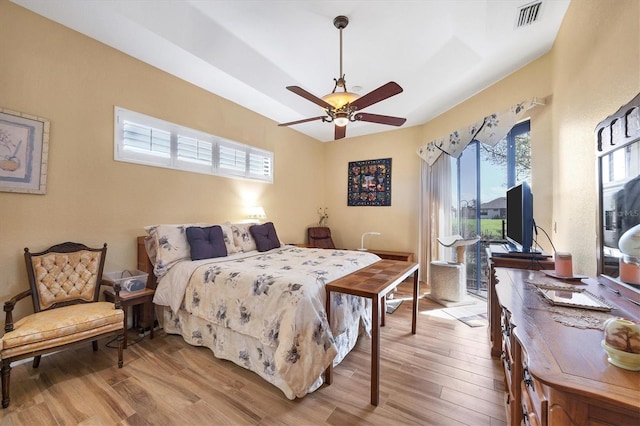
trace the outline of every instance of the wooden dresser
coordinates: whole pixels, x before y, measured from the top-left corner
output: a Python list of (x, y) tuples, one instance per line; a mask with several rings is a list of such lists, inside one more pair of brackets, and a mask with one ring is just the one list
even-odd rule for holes
[(495, 268), (500, 267), (523, 269), (532, 270), (554, 269), (555, 265), (554, 260), (548, 255), (530, 255), (506, 256), (506, 253), (500, 244), (496, 245), (491, 245), (486, 249), (489, 269), (489, 283), (488, 290), (487, 305), (491, 344), (491, 353), (492, 357), (498, 357), (501, 353), (501, 343), (500, 314), (501, 310), (496, 298), (494, 287), (496, 283), (495, 278)]
[[(554, 320), (551, 307), (541, 296), (530, 282), (540, 282), (549, 279), (542, 272), (502, 268), (495, 268), (495, 291), (501, 310), (501, 344), (507, 394), (507, 406), (511, 425), (640, 425), (640, 372), (633, 372), (611, 365), (607, 360), (607, 355), (601, 346), (604, 331), (588, 328), (584, 329), (565, 325)], [(606, 300), (615, 306), (612, 315), (640, 321), (640, 308), (624, 298), (640, 299), (640, 295), (611, 281), (600, 278), (583, 280), (586, 284), (577, 285)], [(599, 285), (600, 280), (608, 286)], [(619, 291), (622, 295), (618, 295), (613, 291)]]

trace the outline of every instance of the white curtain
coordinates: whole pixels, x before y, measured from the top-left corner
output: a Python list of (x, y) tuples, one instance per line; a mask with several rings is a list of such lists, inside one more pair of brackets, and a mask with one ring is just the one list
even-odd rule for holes
[(421, 162), (421, 172), (419, 226), (419, 250), (418, 254), (422, 281), (429, 282), (431, 260), (442, 259), (453, 260), (449, 257), (451, 249), (446, 249), (437, 242), (438, 235), (447, 235), (451, 234), (452, 206), (451, 175), (450, 160), (448, 156), (442, 156), (432, 165), (428, 165), (425, 161)]

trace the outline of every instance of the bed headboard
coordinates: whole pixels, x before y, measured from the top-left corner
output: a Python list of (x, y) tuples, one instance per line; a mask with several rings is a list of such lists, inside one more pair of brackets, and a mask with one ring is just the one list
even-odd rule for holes
[(148, 256), (145, 245), (145, 236), (137, 236), (137, 269), (144, 272), (148, 273), (147, 288), (155, 289), (157, 284), (156, 277), (153, 272), (153, 266)]

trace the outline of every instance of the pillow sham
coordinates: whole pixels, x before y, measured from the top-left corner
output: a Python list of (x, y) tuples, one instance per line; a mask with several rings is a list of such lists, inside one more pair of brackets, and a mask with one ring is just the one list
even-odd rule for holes
[(258, 251), (261, 252), (267, 251), (281, 246), (279, 239), (276, 232), (274, 224), (271, 222), (267, 222), (261, 225), (254, 225), (249, 228), (249, 230), (255, 241)]
[(177, 225), (159, 225), (155, 228), (156, 250), (156, 261), (154, 267), (154, 272), (157, 277), (160, 277), (166, 273), (172, 265), (180, 261), (190, 259), (190, 250), (186, 235), (186, 229), (196, 224), (179, 224)]
[(190, 255), (192, 261), (227, 256), (227, 250), (222, 229), (220, 225), (205, 227), (187, 227), (186, 234), (190, 249)]
[(222, 231), (228, 255), (232, 254), (237, 253), (241, 251), (241, 249), (235, 245), (233, 233), (230, 221), (225, 223), (221, 224)]
[(255, 242), (249, 230), (250, 227), (256, 225), (253, 223), (239, 223), (237, 224), (231, 224), (231, 228), (233, 236), (235, 246), (240, 250), (238, 251), (247, 252), (252, 251), (257, 249)]

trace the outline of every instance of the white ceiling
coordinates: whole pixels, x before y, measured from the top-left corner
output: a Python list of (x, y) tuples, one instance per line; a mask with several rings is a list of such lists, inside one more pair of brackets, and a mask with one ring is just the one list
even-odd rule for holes
[[(549, 51), (571, 0), (543, 0), (537, 22), (516, 29), (519, 8), (532, 0), (377, 0), (373, 1), (261, 0), (11, 0), (15, 3), (280, 123), (322, 115), (319, 107), (287, 90), (286, 86), (297, 85), (319, 97), (331, 92), (339, 71), (339, 32), (333, 25), (333, 17), (346, 14), (350, 21), (343, 33), (343, 69), (349, 89), (363, 95), (390, 81), (398, 82), (405, 92), (366, 108), (365, 112), (408, 118), (403, 127), (423, 124)], [(290, 127), (321, 141), (333, 140), (333, 124), (315, 121)], [(347, 137), (391, 130), (396, 127), (360, 122), (348, 124)]]

